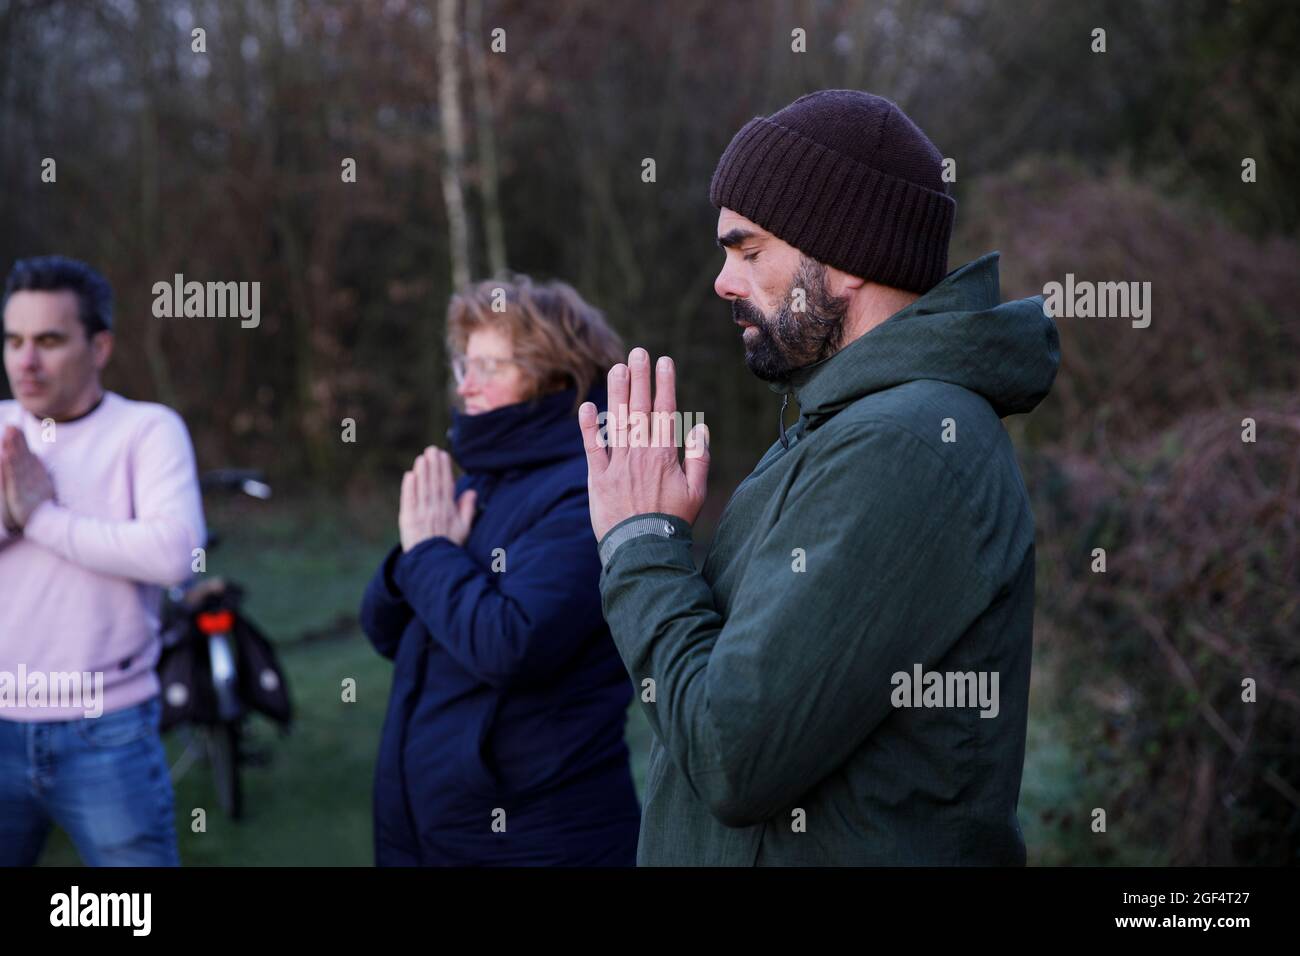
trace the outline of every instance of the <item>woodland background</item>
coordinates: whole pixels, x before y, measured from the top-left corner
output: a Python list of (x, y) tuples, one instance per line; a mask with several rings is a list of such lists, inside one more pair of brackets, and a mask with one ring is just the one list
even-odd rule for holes
[[(605, 0), (0, 0), (0, 270), (22, 256), (59, 251), (97, 264), (117, 289), (119, 348), (107, 383), (127, 396), (169, 403), (187, 418), (203, 467), (261, 466), (278, 491), (270, 502), (209, 501), (209, 520), (229, 540), (213, 561), (251, 586), (253, 612), (283, 644), (302, 714), (293, 737), (265, 743), (266, 765), (250, 772), (250, 820), (182, 836), (186, 862), (369, 862), (369, 777), (389, 674), (359, 636), (354, 615), (364, 581), (394, 536), (397, 477), (419, 448), (443, 440), (449, 414), (443, 312), (454, 283), (511, 270), (571, 281), (632, 344), (678, 359), (680, 407), (704, 413), (715, 442), (704, 542), (731, 490), (776, 437), (778, 399), (745, 370), (728, 308), (711, 290), (721, 262), (706, 185), (721, 151), (741, 124), (816, 88), (856, 87), (893, 98), (957, 164), (958, 215), (950, 268), (999, 248), (1004, 299), (1037, 294), (1048, 280), (1151, 281), (1155, 311), (1146, 330), (1117, 319), (1060, 319), (1063, 361), (1052, 395), (1029, 417), (1008, 420), (1035, 505), (1040, 553), (1031, 732), (1020, 811), (1033, 863), (1283, 863), (1300, 860), (1300, 543), (1299, 244), (1300, 6), (1291, 2), (1111, 0), (1085, 4), (978, 0), (664, 0), (652, 4)], [(192, 280), (261, 281), (261, 327), (242, 330), (237, 320), (154, 319), (151, 286), (180, 272)], [(200, 770), (179, 782), (178, 817), (210, 797)], [(640, 785), (649, 732), (633, 707), (628, 732)], [(367, 689), (353, 710), (337, 702), (340, 673)], [(57, 183), (40, 181), (43, 158), (57, 160)], [(1091, 572), (1095, 547), (1107, 549), (1107, 573)], [(340, 441), (342, 419), (357, 421), (357, 442)], [(1241, 701), (1244, 677), (1258, 682), (1257, 702)], [(656, 183), (641, 181), (643, 158), (656, 159)], [(1107, 810), (1107, 833), (1090, 828), (1095, 807)], [(356, 159), (356, 183), (341, 181), (343, 159)], [(806, 31), (807, 52), (791, 51), (792, 29)], [(1242, 442), (1242, 419), (1256, 420), (1257, 441)], [(506, 52), (488, 47), (496, 27), (506, 29)], [(206, 53), (192, 52), (192, 29), (206, 31)], [(1096, 27), (1106, 29), (1106, 53), (1091, 51)], [(1244, 158), (1256, 160), (1256, 182), (1242, 182)]]

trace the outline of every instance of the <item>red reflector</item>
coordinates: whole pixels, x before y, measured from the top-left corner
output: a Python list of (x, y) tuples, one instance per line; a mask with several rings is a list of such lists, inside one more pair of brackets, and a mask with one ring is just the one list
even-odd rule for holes
[(197, 624), (200, 631), (205, 634), (211, 634), (227, 632), (233, 629), (234, 619), (233, 613), (230, 609), (210, 612), (201, 612), (196, 617)]

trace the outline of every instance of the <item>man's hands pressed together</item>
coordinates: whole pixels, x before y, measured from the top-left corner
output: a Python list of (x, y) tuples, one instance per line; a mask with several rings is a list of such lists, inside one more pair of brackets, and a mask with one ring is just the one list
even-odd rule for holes
[(403, 552), (409, 551), (428, 538), (442, 536), (462, 547), (468, 538), (474, 515), (476, 492), (471, 490), (464, 491), (458, 501), (454, 500), (454, 482), (450, 454), (430, 445), (415, 461), (411, 470), (405, 473), (401, 487), (399, 518), (399, 530)]
[(628, 363), (615, 365), (608, 374), (608, 411), (605, 443), (601, 438), (596, 405), (587, 401), (579, 408), (579, 419), (589, 466), (588, 489), (593, 530), (599, 542), (612, 527), (631, 516), (649, 513), (671, 514), (693, 524), (705, 500), (709, 462), (707, 425), (696, 425), (685, 438), (687, 450), (698, 450), (698, 454), (687, 453), (684, 466), (679, 462), (673, 426), (676, 417), (675, 368), (672, 358), (661, 356), (656, 367), (654, 396), (652, 405), (649, 354), (638, 346), (629, 355)]
[(54, 485), (45, 467), (30, 450), (21, 431), (13, 426), (6, 426), (0, 438), (0, 496), (3, 500), (3, 519), (6, 529), (12, 534), (17, 534), (25, 527), (33, 512), (44, 502), (54, 498)]

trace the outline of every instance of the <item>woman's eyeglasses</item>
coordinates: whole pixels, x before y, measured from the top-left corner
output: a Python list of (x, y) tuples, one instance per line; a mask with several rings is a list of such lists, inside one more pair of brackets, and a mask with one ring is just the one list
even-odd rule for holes
[(486, 381), (492, 379), (502, 371), (505, 366), (513, 364), (518, 365), (523, 364), (512, 358), (478, 357), (471, 358), (463, 355), (454, 355), (451, 364), (453, 375), (457, 385), (463, 384), (469, 374), (473, 373), (478, 381)]

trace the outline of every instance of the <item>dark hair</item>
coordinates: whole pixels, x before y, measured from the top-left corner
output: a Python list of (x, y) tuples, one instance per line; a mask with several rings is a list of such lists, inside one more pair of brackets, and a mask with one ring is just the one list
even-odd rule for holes
[(2, 308), (13, 293), (20, 291), (71, 291), (76, 294), (79, 304), (79, 317), (88, 338), (101, 331), (111, 331), (113, 326), (113, 295), (111, 287), (104, 276), (84, 262), (61, 256), (43, 256), (18, 260), (14, 264), (6, 280)]

